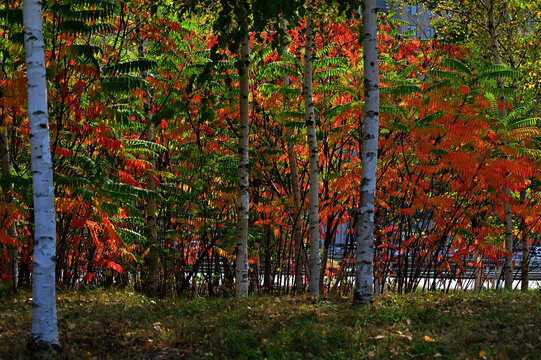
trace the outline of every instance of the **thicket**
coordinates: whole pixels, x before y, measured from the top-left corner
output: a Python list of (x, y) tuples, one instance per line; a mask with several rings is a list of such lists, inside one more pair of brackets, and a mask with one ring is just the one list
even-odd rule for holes
[[(149, 279), (149, 254), (156, 253), (159, 260), (159, 291), (161, 295), (230, 294), (234, 281), (237, 174), (238, 94), (237, 57), (225, 50), (209, 27), (213, 14), (190, 16), (141, 1), (119, 3), (103, 0), (44, 2), (45, 35), (51, 140), (54, 165), (57, 224), (56, 278), (60, 286), (75, 287), (93, 284), (104, 286), (131, 284), (144, 291)], [(475, 273), (488, 278), (490, 263), (496, 269), (510, 253), (504, 249), (504, 202), (511, 203), (515, 223), (514, 238), (529, 236), (531, 244), (538, 244), (541, 223), (539, 106), (535, 88), (524, 85), (522, 72), (503, 65), (481, 66), (467, 47), (434, 40), (416, 40), (398, 32), (398, 22), (382, 14), (379, 32), (381, 105), (381, 130), (375, 223), (375, 284), (379, 290), (387, 289), (392, 278), (392, 291), (409, 292), (419, 288), (446, 288)], [(299, 216), (306, 239), (308, 164), (302, 95), (303, 23), (289, 25), (286, 49), (276, 46), (279, 24), (269, 24), (267, 31), (251, 34), (252, 56), (250, 79), (251, 163), (249, 253), (251, 292), (293, 292), (296, 263), (306, 263), (306, 248), (295, 254), (292, 223)], [(322, 291), (345, 294), (350, 291), (355, 242), (354, 232), (360, 185), (363, 106), (363, 79), (359, 21), (319, 11), (314, 42), (314, 98), (318, 128), (320, 170), (320, 228), (322, 236)], [(30, 284), (33, 240), (31, 175), (25, 91), (24, 49), (22, 43), (20, 2), (7, 2), (2, 9), (0, 90), (1, 124), (10, 161), (3, 166), (0, 238), (0, 276), (3, 281), (11, 280), (14, 248), (19, 251), (18, 284)], [(293, 143), (301, 195), (301, 211), (295, 211), (288, 143)], [(149, 241), (148, 199), (156, 199), (157, 242)], [(289, 75), (291, 85), (283, 86), (283, 75)], [(505, 87), (498, 87), (497, 79), (505, 79)], [(8, 231), (15, 223), (16, 237)]]

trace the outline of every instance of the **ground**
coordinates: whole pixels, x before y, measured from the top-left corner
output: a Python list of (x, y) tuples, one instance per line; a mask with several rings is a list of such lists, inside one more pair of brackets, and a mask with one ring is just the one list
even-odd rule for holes
[[(58, 315), (62, 349), (58, 359), (378, 359), (541, 359), (541, 291), (519, 292), (448, 293), (421, 293), (406, 295), (378, 295), (373, 306), (353, 307), (348, 298), (325, 298), (315, 303), (306, 297), (262, 296), (239, 300), (233, 298), (151, 299), (131, 291), (118, 290), (85, 289), (81, 290), (63, 290), (58, 292)], [(31, 359), (32, 355), (26, 352), (26, 341), (31, 327), (31, 292), (23, 289), (16, 297), (0, 293), (0, 359)]]

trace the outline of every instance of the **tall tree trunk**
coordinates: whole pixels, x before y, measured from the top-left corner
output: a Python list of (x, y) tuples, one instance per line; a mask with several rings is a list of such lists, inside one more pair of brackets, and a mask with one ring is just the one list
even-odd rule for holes
[(286, 130), (288, 158), (290, 169), (291, 183), (294, 202), (294, 216), (293, 233), (295, 257), (295, 293), (304, 293), (303, 270), (303, 255), (302, 257), (303, 250), (302, 221), (301, 217), (302, 213), (301, 204), (299, 178), (294, 147), (294, 143), (291, 139), (293, 131), (289, 126)]
[[(505, 215), (504, 219), (505, 229), (505, 245), (506, 251), (510, 254), (505, 258), (504, 269), (504, 285), (506, 290), (512, 290), (513, 276), (513, 261), (512, 257), (513, 245), (513, 224), (511, 204), (506, 199), (504, 202), (504, 211)], [(490, 34), (491, 43), (491, 47), (494, 59), (494, 62), (497, 66), (502, 64), (499, 45), (499, 41), (494, 13), (495, 0), (488, 0), (488, 30)], [(503, 79), (499, 78), (497, 82), (498, 89), (504, 87)], [(503, 107), (500, 111), (501, 120), (508, 115)], [(506, 196), (510, 197), (510, 189), (504, 186), (503, 190)], [(505, 97), (502, 96), (500, 100), (505, 102)]]
[[(527, 291), (529, 287), (529, 266), (530, 260), (529, 227), (526, 221), (525, 215), (522, 219), (522, 224), (521, 228), (522, 236), (521, 240), (522, 246), (522, 252), (523, 256), (521, 266), (521, 291)], [(523, 189), (520, 193), (521, 204), (526, 204), (526, 189)]]
[[(294, 213), (293, 226), (293, 236), (295, 259), (295, 292), (300, 293), (304, 292), (304, 284), (302, 276), (303, 261), (302, 252), (302, 244), (303, 240), (302, 235), (302, 226), (301, 217), (302, 213), (298, 170), (294, 146), (295, 144), (292, 139), (293, 133), (293, 129), (290, 127), (286, 127), (287, 146), (288, 160), (290, 169), (291, 183), (291, 189), (293, 196)], [(283, 77), (283, 86), (286, 87), (290, 85), (290, 79), (287, 73)], [(287, 111), (289, 103), (289, 99), (285, 98), (284, 103)], [(283, 25), (284, 29), (288, 29), (284, 21)]]
[[(150, 250), (146, 258), (148, 266), (147, 292), (151, 296), (157, 296), (159, 284), (160, 262), (159, 246), (158, 242), (156, 217), (157, 211), (157, 204), (156, 197), (151, 193), (148, 198), (147, 211), (147, 216), (148, 238), (150, 246)], [(147, 139), (150, 143), (154, 141), (154, 125), (152, 122), (153, 113), (152, 112), (152, 100), (150, 90), (147, 90), (146, 118), (148, 126)], [(148, 189), (153, 192), (157, 190), (157, 184), (150, 176), (148, 185)], [(150, 161), (154, 169), (157, 164), (156, 163), (153, 155)]]
[(356, 233), (357, 243), (356, 257), (355, 282), (353, 298), (353, 303), (359, 305), (373, 303), (373, 238), (374, 228), (374, 206), (376, 182), (379, 129), (379, 88), (377, 42), (377, 9), (375, 0), (363, 0), (362, 14), (363, 32), (364, 87), (365, 107), (364, 126), (362, 140), (362, 154), (361, 191)]
[[(149, 252), (145, 260), (148, 267), (148, 276), (146, 280), (146, 290), (149, 296), (158, 296), (160, 265), (160, 259), (158, 243), (156, 213), (157, 215), (157, 204), (156, 197), (151, 193), (148, 198), (147, 209), (147, 221), (148, 241), (150, 248)], [(152, 93), (150, 87), (146, 89), (147, 101), (145, 105), (145, 120), (147, 124), (147, 141), (151, 142), (155, 141), (152, 106), (153, 107)], [(136, 29), (137, 33), (141, 36), (139, 43), (139, 58), (143, 60), (146, 50), (146, 42), (140, 31), (141, 21), (140, 16), (137, 20)], [(155, 192), (158, 187), (153, 178), (149, 176), (148, 190)], [(157, 163), (153, 155), (149, 160), (154, 170)], [(146, 78), (148, 73), (144, 70), (141, 77)]]
[(320, 246), (319, 217), (319, 171), (318, 150), (316, 132), (316, 126), (312, 86), (313, 40), (313, 33), (312, 10), (310, 4), (307, 12), (304, 63), (304, 83), (303, 92), (306, 116), (305, 121), (307, 129), (307, 139), (309, 154), (309, 243), (310, 253), (309, 260), (310, 266), (309, 289), (310, 295), (314, 297), (319, 297), (320, 258), (319, 251)]
[(237, 297), (247, 297), (249, 284), (249, 270), (247, 250), (247, 241), (249, 221), (249, 127), (249, 75), (250, 53), (250, 46), (247, 19), (244, 24), (246, 35), (241, 46), (241, 63), (239, 71), (240, 101), (240, 123), (238, 145), (238, 215), (236, 239), (236, 293)]
[[(1, 132), (0, 137), (0, 163), (2, 176), (11, 176), (11, 170), (9, 156), (9, 144), (7, 128), (1, 119), (0, 120), (4, 128)], [(12, 278), (12, 287), (14, 292), (17, 292), (18, 282), (18, 261), (19, 255), (17, 247), (8, 249), (8, 254), (10, 261), (9, 269), (9, 274)], [(4, 189), (4, 199), (6, 203), (12, 203), (13, 199), (11, 194), (12, 188), (11, 181), (8, 186)], [(7, 230), (7, 234), (11, 237), (16, 238), (17, 236), (15, 220)]]
[(23, 8), (24, 38), (26, 57), (29, 128), (33, 185), (35, 236), (33, 259), (33, 295), (32, 328), (27, 345), (30, 350), (37, 351), (59, 351), (59, 339), (57, 323), (55, 284), (56, 229), (54, 199), (52, 165), (50, 149), (44, 47), (41, 13), (42, 13), (41, 2), (37, 0), (24, 0)]

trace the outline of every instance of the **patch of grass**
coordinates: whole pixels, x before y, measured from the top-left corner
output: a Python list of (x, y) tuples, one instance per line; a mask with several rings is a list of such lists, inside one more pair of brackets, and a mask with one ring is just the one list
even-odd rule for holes
[[(314, 304), (304, 297), (278, 297), (268, 296), (245, 299), (224, 298), (198, 299), (152, 299), (130, 291), (91, 289), (93, 290), (58, 291), (58, 304), (59, 328), (63, 350), (59, 359), (329, 359), (405, 359), (410, 358), (429, 359), (433, 358), (450, 359), (541, 359), (541, 337), (538, 330), (541, 326), (541, 291), (531, 291), (526, 293), (512, 292), (456, 293), (447, 294), (427, 293), (404, 295), (378, 295), (372, 307), (352, 307), (350, 299), (327, 299)], [(26, 359), (31, 357), (26, 351), (26, 342), (31, 326), (31, 292), (23, 290), (15, 296), (4, 295), (0, 300), (0, 359)]]

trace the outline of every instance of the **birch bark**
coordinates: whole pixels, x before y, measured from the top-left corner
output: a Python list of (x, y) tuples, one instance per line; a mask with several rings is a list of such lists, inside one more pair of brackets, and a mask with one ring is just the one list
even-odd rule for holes
[(373, 244), (374, 222), (374, 205), (376, 182), (379, 129), (379, 89), (377, 43), (377, 9), (375, 0), (363, 0), (362, 12), (363, 32), (364, 87), (365, 105), (365, 111), (362, 144), (361, 190), (356, 233), (357, 243), (355, 269), (355, 281), (353, 299), (353, 303), (359, 305), (373, 303)]
[(40, 0), (23, 0), (24, 39), (26, 58), (29, 125), (33, 188), (35, 235), (33, 261), (33, 275), (32, 279), (33, 293), (32, 328), (27, 345), (30, 350), (37, 351), (54, 351), (59, 350), (59, 340), (57, 322), (55, 284), (56, 228), (52, 168), (49, 134), (44, 46), (42, 27), (42, 9)]
[(319, 297), (320, 257), (319, 252), (320, 248), (319, 215), (319, 171), (318, 150), (316, 132), (316, 125), (313, 99), (312, 82), (313, 48), (313, 33), (312, 10), (310, 6), (307, 11), (305, 42), (304, 67), (304, 80), (303, 93), (305, 105), (305, 122), (307, 130), (307, 139), (309, 154), (309, 245), (310, 252), (309, 259), (310, 272), (309, 281), (309, 294), (314, 297)]
[(247, 248), (247, 243), (249, 219), (249, 127), (249, 75), (250, 53), (250, 44), (247, 24), (245, 23), (246, 36), (243, 41), (241, 47), (241, 68), (239, 72), (240, 79), (239, 83), (240, 89), (240, 105), (238, 151), (238, 215), (236, 239), (236, 293), (237, 297), (247, 297), (249, 284), (249, 270)]

